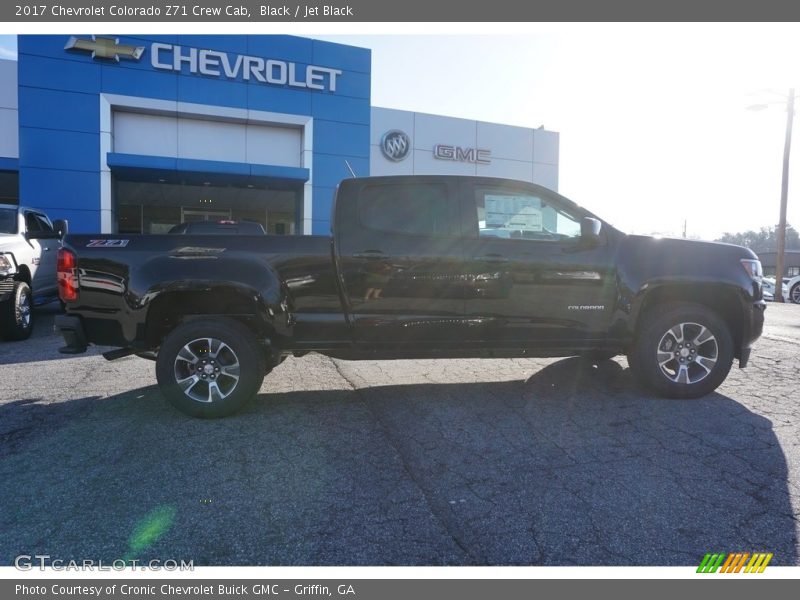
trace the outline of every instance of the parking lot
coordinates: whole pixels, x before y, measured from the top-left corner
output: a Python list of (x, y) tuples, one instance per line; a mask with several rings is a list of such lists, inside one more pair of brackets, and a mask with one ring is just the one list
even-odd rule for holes
[(773, 551), (773, 564), (800, 565), (797, 533), (800, 516), (800, 306), (769, 305), (765, 336), (758, 342), (748, 370), (734, 370), (718, 392), (697, 401), (658, 400), (636, 388), (623, 357), (593, 365), (577, 359), (474, 360), (345, 362), (314, 355), (288, 360), (268, 376), (258, 398), (237, 416), (217, 421), (192, 420), (166, 405), (156, 388), (153, 362), (131, 357), (108, 363), (94, 350), (74, 358), (57, 354), (60, 339), (52, 334), (53, 306), (40, 309), (33, 339), (0, 346), (0, 564), (12, 564), (18, 554), (47, 554), (65, 560), (128, 558), (194, 560), (194, 564), (539, 565), (697, 565), (705, 552)]

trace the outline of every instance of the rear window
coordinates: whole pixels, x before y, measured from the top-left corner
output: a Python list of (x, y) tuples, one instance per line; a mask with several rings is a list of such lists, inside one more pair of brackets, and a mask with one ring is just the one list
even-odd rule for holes
[(382, 231), (414, 235), (433, 236), (442, 236), (453, 235), (456, 225), (446, 185), (438, 183), (406, 183), (402, 184), (369, 185), (361, 191), (359, 199), (359, 215), (361, 223), (364, 227)]

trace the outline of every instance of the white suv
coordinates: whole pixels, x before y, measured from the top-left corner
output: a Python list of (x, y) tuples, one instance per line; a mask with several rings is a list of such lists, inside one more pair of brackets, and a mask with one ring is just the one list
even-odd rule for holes
[(18, 340), (29, 338), (33, 328), (33, 306), (57, 299), (56, 261), (60, 241), (66, 232), (66, 221), (56, 221), (54, 225), (43, 211), (12, 205), (0, 205), (0, 336), (5, 339)]

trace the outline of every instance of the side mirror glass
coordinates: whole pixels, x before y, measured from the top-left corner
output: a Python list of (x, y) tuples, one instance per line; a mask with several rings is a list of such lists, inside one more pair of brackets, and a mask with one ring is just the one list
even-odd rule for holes
[(65, 219), (58, 219), (53, 222), (54, 230), (58, 233), (58, 238), (62, 240), (67, 235), (68, 231), (68, 221)]

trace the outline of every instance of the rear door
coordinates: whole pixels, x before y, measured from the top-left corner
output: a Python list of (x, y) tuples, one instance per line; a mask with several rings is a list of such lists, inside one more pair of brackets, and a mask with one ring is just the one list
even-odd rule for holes
[(422, 177), (412, 181), (381, 178), (342, 185), (337, 200), (336, 231), (336, 254), (346, 302), (356, 341), (382, 345), (419, 343), (441, 345), (457, 338), (464, 311), (462, 280), (463, 256), (461, 248), (457, 181), (448, 178)]
[(504, 181), (475, 179), (463, 182), (461, 197), (465, 238), (465, 315), (474, 324), (468, 331), (471, 340), (488, 342), (492, 345), (535, 346), (557, 346), (582, 340), (602, 338), (609, 328), (617, 296), (614, 255), (611, 244), (587, 244), (581, 237), (581, 221), (586, 212), (553, 193), (537, 186)]

